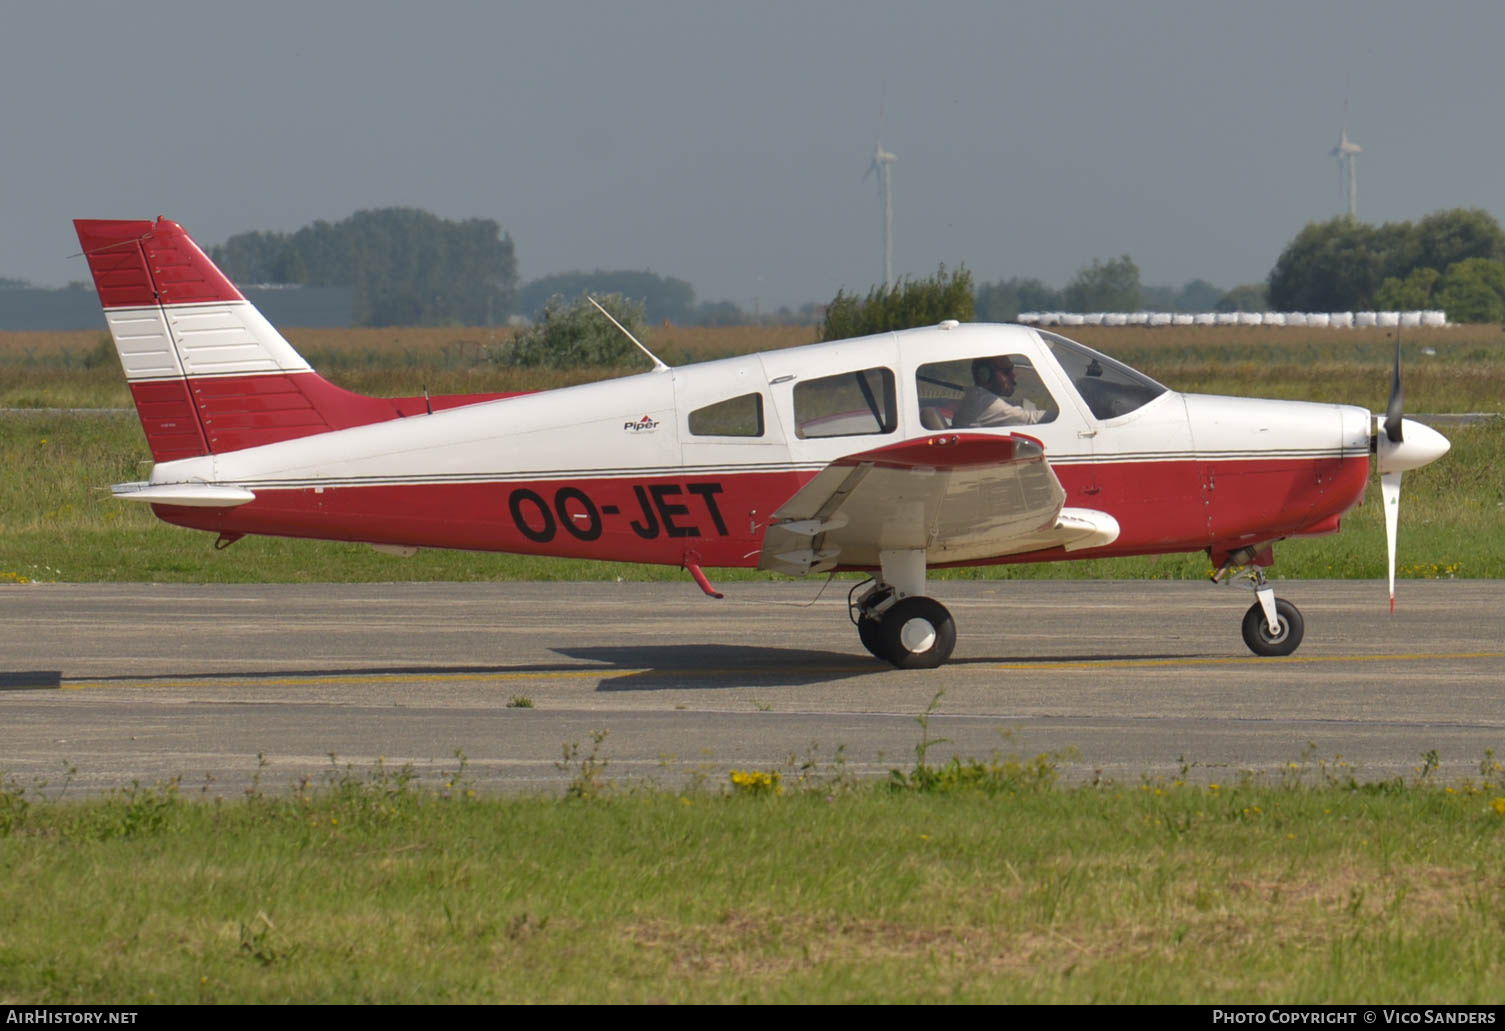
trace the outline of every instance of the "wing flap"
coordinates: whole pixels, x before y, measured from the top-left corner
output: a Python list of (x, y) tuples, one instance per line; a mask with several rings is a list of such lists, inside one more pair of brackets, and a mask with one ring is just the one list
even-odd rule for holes
[(877, 566), (883, 550), (924, 550), (929, 564), (957, 563), (1054, 548), (1075, 549), (1102, 545), (1118, 537), (1118, 523), (1105, 513), (1064, 508), (1065, 494), (1038, 441), (1024, 435), (944, 434), (912, 440), (848, 456), (831, 463), (777, 510), (764, 536), (760, 568), (798, 575), (844, 566)]

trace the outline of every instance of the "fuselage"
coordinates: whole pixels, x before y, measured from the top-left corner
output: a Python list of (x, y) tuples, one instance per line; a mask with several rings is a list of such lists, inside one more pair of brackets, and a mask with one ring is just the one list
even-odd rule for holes
[(1116, 541), (1098, 548), (995, 556), (983, 561), (1009, 562), (1211, 550), (1216, 554), (1292, 536), (1335, 531), (1340, 516), (1363, 496), (1370, 463), (1370, 413), (1347, 406), (1179, 394), (1063, 338), (1022, 326), (949, 325), (763, 353), (409, 416), (238, 450), (157, 464), (150, 482), (227, 484), (253, 491), (256, 500), (228, 509), (153, 505), (166, 521), (228, 535), (267, 534), (682, 565), (757, 566), (768, 519), (782, 503), (830, 463), (855, 452), (950, 431), (975, 358), (1007, 354), (1022, 377), (1015, 401), (1035, 413), (1036, 423), (967, 428), (969, 433), (1024, 434), (1040, 443), (1072, 506), (1109, 513), (1121, 527)]

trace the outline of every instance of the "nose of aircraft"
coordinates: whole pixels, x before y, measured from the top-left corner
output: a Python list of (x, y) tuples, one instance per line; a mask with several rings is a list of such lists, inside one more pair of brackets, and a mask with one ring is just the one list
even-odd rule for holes
[(1377, 434), (1377, 470), (1382, 474), (1398, 473), (1422, 467), (1442, 457), (1450, 448), (1450, 442), (1441, 434), (1427, 425), (1408, 419), (1402, 419), (1400, 440), (1393, 441), (1382, 431)]

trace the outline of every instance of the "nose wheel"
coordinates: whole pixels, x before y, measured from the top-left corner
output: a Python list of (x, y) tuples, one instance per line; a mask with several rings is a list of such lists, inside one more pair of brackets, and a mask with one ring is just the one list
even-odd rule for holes
[[(1255, 593), (1257, 601), (1244, 614), (1241, 628), (1244, 641), (1254, 654), (1266, 657), (1290, 655), (1298, 648), (1304, 635), (1304, 620), (1297, 606), (1284, 599), (1277, 599), (1262, 570), (1257, 564), (1245, 568), (1234, 574), (1229, 581), (1249, 588)], [(1213, 577), (1213, 582), (1218, 582), (1232, 569), (1234, 560), (1249, 558), (1247, 554), (1233, 556)]]
[(1286, 599), (1274, 599), (1277, 627), (1272, 630), (1262, 602), (1257, 601), (1247, 610), (1242, 623), (1242, 633), (1246, 644), (1254, 654), (1261, 656), (1283, 656), (1292, 654), (1300, 644), (1304, 633), (1304, 621), (1297, 607)]

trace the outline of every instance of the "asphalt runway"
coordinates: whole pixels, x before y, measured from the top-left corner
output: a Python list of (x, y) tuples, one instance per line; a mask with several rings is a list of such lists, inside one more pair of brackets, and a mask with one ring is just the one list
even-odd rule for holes
[(80, 792), (181, 779), (181, 790), (233, 795), (258, 778), (267, 789), (352, 768), (410, 763), (425, 782), (455, 771), (463, 751), (468, 779), (487, 789), (558, 790), (579, 768), (562, 763), (566, 746), (590, 752), (593, 731), (606, 731), (598, 751), (610, 779), (678, 785), (701, 777), (724, 783), (727, 768), (796, 770), (876, 776), (913, 763), (921, 714), (940, 691), (929, 733), (948, 739), (929, 758), (1072, 752), (1060, 765), (1067, 780), (1188, 776), (1209, 781), (1281, 776), (1291, 762), (1348, 761), (1363, 780), (1413, 775), (1423, 753), (1436, 750), (1445, 779), (1475, 774), (1487, 748), (1505, 758), (1505, 584), (1483, 581), (1402, 581), (1394, 617), (1378, 582), (1289, 582), (1276, 585), (1306, 616), (1306, 642), (1290, 659), (1255, 659), (1243, 646), (1238, 625), (1253, 596), (1237, 587), (1165, 582), (932, 582), (959, 624), (955, 658), (939, 671), (897, 671), (866, 656), (845, 613), (846, 582), (727, 584), (725, 601), (708, 600), (690, 584), (5, 585), (0, 593), (0, 775), (21, 786)]

